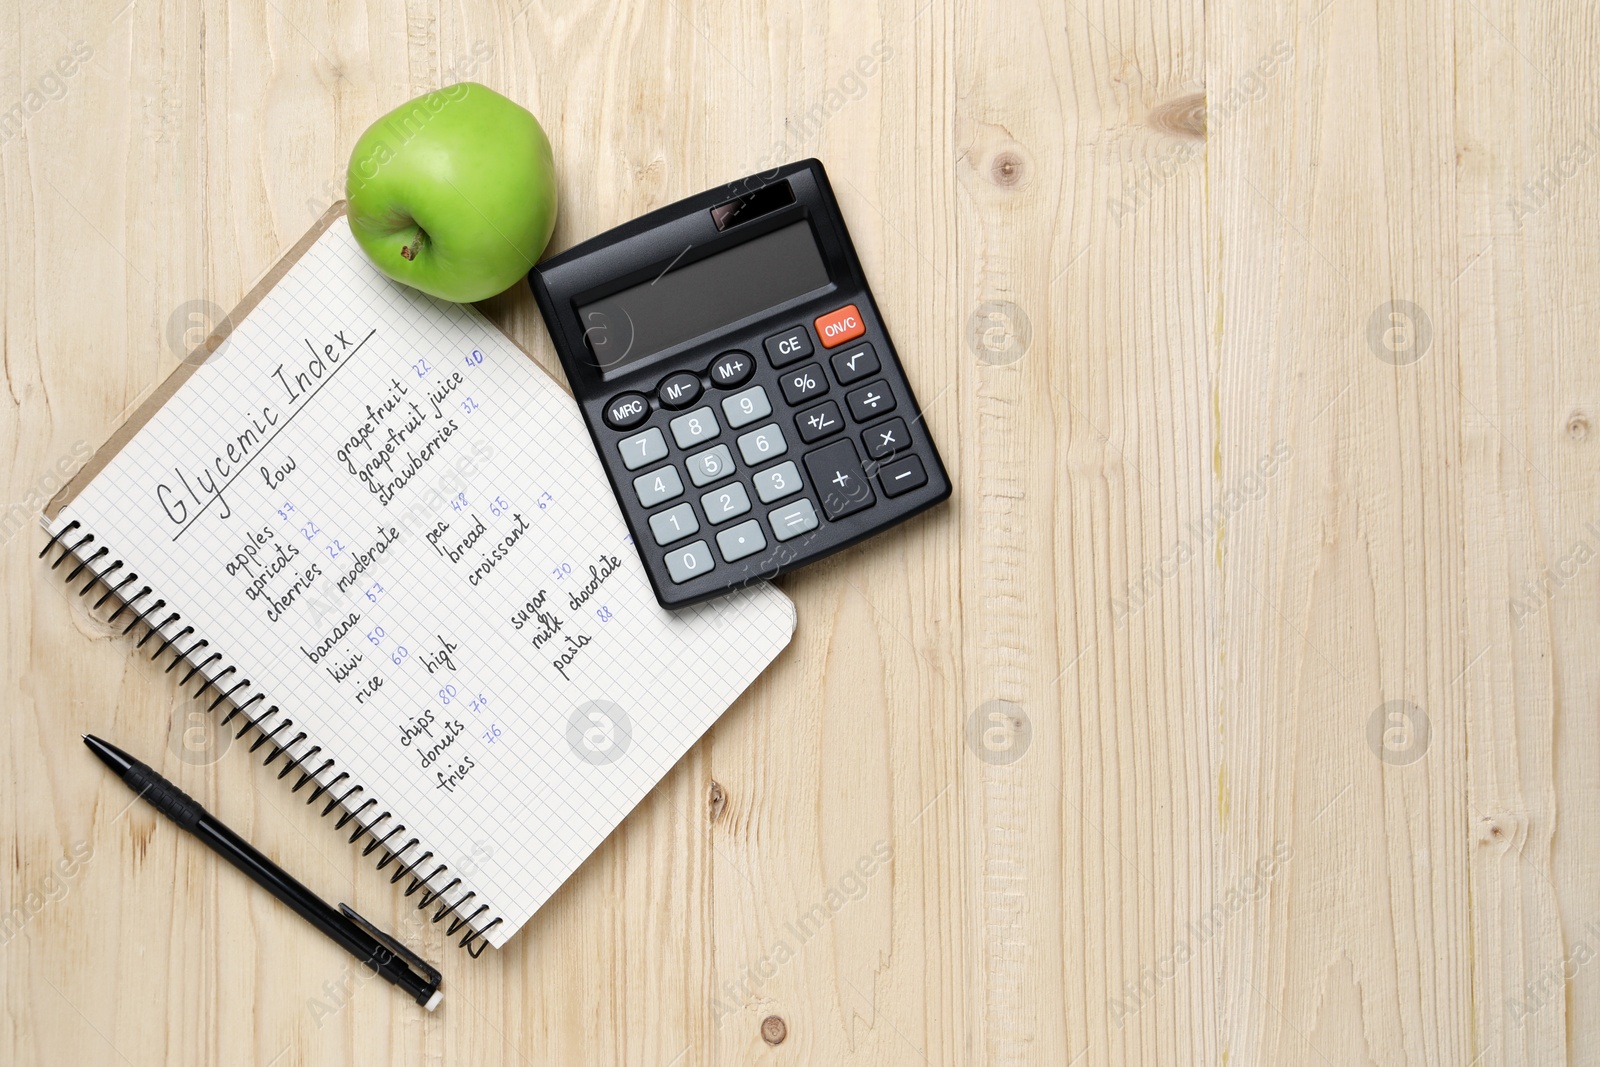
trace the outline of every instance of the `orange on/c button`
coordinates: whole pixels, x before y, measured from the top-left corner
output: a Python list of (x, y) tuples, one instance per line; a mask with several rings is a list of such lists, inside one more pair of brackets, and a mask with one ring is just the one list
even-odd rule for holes
[(815, 319), (814, 326), (824, 348), (832, 348), (861, 336), (865, 331), (865, 327), (856, 305), (848, 305)]

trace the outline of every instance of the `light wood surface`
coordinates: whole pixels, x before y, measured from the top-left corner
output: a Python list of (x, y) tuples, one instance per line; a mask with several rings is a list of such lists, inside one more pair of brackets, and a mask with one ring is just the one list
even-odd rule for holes
[[(27, 515), (4, 541), (0, 1062), (22, 1064), (1213, 1064), (1600, 1064), (1600, 617), (1599, 115), (1590, 11), (1488, 0), (1460, 3), (937, 0), (890, 4), (347, 2), (27, 4), (6, 0), (0, 62), (4, 501)], [(554, 141), (563, 198), (553, 249), (778, 159), (822, 157), (957, 488), (946, 507), (781, 583), (801, 613), (795, 643), (506, 949), (471, 962), (237, 742), (224, 742), (166, 676), (45, 573), (34, 516), (60, 470), (71, 470), (338, 195), (349, 148), (370, 121), (408, 97), (459, 77), (481, 80), (531, 107)], [(425, 1016), (106, 778), (78, 742), (90, 730), (140, 752), (324, 895), (348, 900), (443, 963), (446, 1004)], [(530, 295), (521, 287), (485, 308), (559, 376)]]

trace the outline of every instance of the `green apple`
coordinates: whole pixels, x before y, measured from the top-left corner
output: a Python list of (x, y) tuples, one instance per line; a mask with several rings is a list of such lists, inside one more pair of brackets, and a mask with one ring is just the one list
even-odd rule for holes
[(454, 85), (418, 97), (377, 120), (358, 140), (351, 155), (346, 184), (349, 223), (356, 240), (387, 276), (437, 297), (458, 302), (478, 301), (503, 292), (529, 271), (542, 253), (554, 227), (557, 200), (551, 143), (531, 112), (483, 85), (468, 82)]

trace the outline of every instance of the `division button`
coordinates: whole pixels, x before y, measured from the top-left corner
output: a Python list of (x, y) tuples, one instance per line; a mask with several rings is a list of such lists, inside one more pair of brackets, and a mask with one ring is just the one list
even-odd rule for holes
[(764, 388), (760, 386), (753, 386), (722, 400), (722, 407), (730, 427), (739, 428), (766, 417), (771, 414), (771, 405)]
[(658, 389), (658, 400), (662, 407), (673, 410), (685, 408), (699, 399), (704, 390), (698, 376), (689, 372), (678, 372), (663, 380)]
[(765, 339), (763, 344), (770, 362), (774, 368), (780, 368), (811, 355), (814, 350), (809, 334), (803, 325), (797, 325)]
[(734, 471), (734, 461), (726, 444), (721, 444), (690, 456), (685, 462), (692, 483), (697, 487), (709, 484)]
[(884, 459), (909, 446), (909, 431), (903, 419), (895, 418), (869, 428), (860, 434), (868, 455), (874, 459)]
[(778, 541), (786, 541), (812, 530), (818, 526), (818, 519), (809, 499), (802, 499), (769, 512), (768, 520)]
[(623, 393), (612, 399), (605, 408), (604, 419), (611, 428), (618, 430), (626, 430), (643, 422), (649, 415), (648, 399), (640, 393)]
[(886, 381), (881, 379), (847, 394), (846, 400), (853, 418), (863, 422), (893, 410), (896, 405), (894, 397)]
[(843, 422), (837, 404), (832, 401), (828, 401), (795, 415), (796, 424), (803, 442), (810, 443), (819, 440), (836, 432), (842, 428)]
[(816, 491), (822, 502), (824, 513), (830, 520), (835, 520), (872, 506), (875, 502), (875, 496), (863, 471), (853, 443), (847, 438), (805, 455), (804, 462)]
[(669, 424), (675, 440), (680, 448), (688, 448), (702, 441), (714, 438), (720, 434), (720, 429), (712, 409), (708, 406), (674, 418)]
[(665, 560), (671, 580), (676, 584), (681, 584), (713, 570), (714, 564), (707, 542), (700, 540), (682, 548), (666, 553)]
[(789, 461), (755, 474), (753, 482), (759, 500), (764, 504), (776, 501), (797, 492), (803, 487), (795, 462)]
[(860, 312), (853, 303), (815, 319), (814, 327), (824, 347), (832, 348), (861, 336), (866, 331)]
[(731, 563), (764, 550), (767, 546), (759, 521), (752, 519), (719, 533), (716, 538), (723, 557), (727, 562)]
[(712, 384), (720, 388), (734, 388), (742, 384), (750, 378), (754, 371), (755, 363), (754, 358), (746, 352), (734, 350), (722, 354), (711, 367), (708, 374)]
[(910, 492), (927, 484), (927, 476), (921, 460), (915, 454), (902, 459), (882, 466), (879, 470), (879, 478), (885, 495), (892, 498)]
[(676, 468), (670, 464), (633, 479), (633, 485), (641, 504), (647, 508), (681, 495), (683, 491), (682, 483)]
[(653, 536), (658, 545), (666, 545), (699, 531), (699, 524), (692, 507), (687, 501), (652, 516), (649, 521)]
[(841, 385), (847, 385), (865, 378), (880, 370), (880, 364), (871, 343), (864, 343), (833, 355), (831, 361), (835, 375)]
[(618, 442), (618, 447), (625, 466), (629, 470), (635, 470), (649, 463), (659, 461), (667, 456), (667, 448), (664, 436), (659, 428), (654, 427)]

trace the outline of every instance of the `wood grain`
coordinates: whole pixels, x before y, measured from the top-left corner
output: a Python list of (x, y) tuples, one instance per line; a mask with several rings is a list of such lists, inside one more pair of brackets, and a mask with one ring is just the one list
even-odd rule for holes
[[(1496, 0), (1411, 5), (981, 0), (854, 4), (488, 2), (26, 5), (11, 1), (0, 59), (0, 299), (3, 303), (4, 568), (0, 1063), (1211, 1064), (1576, 1064), (1600, 1062), (1600, 717), (1600, 564), (1600, 362), (1595, 358), (1600, 150), (1592, 17)], [(403, 99), (459, 78), (480, 80), (528, 104), (550, 131), (562, 179), (555, 248), (778, 159), (822, 157), (957, 488), (950, 505), (782, 582), (801, 612), (794, 644), (505, 950), (468, 961), (363, 859), (38, 562), (37, 507), (328, 205), (364, 127)], [(91, 730), (139, 751), (326, 896), (349, 900), (445, 967), (446, 1006), (425, 1017), (106, 779), (77, 741)], [(546, 369), (560, 373), (530, 295), (520, 288), (484, 306)]]

